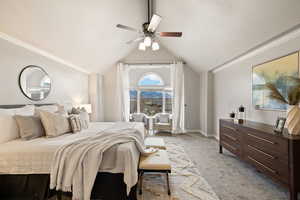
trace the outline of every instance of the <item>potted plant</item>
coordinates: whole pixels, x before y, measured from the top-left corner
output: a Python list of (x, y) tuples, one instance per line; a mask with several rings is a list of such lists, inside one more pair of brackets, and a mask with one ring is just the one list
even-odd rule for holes
[(300, 135), (300, 109), (299, 105), (300, 101), (300, 79), (295, 77), (289, 77), (291, 76), (285, 78), (289, 81), (293, 82), (292, 83), (289, 87), (287, 91), (287, 98), (285, 98), (277, 88), (274, 83), (268, 82), (270, 83), (266, 83), (266, 88), (268, 88), (270, 92), (270, 98), (276, 100), (281, 103), (289, 105), (288, 106), (286, 123), (289, 134), (296, 135)]

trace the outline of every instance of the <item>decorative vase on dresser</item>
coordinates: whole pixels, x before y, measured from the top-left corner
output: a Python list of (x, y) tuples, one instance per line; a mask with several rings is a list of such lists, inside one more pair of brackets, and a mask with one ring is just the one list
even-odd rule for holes
[(236, 124), (230, 119), (220, 119), (220, 153), (223, 153), (223, 148), (226, 149), (237, 156), (237, 157), (255, 167), (260, 172), (265, 174), (276, 182), (289, 189), (290, 193), (290, 200), (297, 200), (297, 195), (300, 190), (300, 136), (289, 134), (286, 129), (281, 133), (275, 133), (272, 126), (256, 122), (246, 121), (242, 124)]
[(287, 121), (286, 119), (287, 128), (290, 134), (295, 135), (300, 135), (300, 109), (299, 105), (295, 105), (293, 106), (289, 106), (287, 113)]

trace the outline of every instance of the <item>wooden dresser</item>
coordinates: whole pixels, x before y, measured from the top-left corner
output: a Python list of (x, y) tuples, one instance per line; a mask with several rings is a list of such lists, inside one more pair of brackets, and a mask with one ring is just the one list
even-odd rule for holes
[(273, 132), (273, 126), (255, 122), (247, 121), (243, 124), (237, 124), (229, 119), (220, 119), (220, 153), (222, 153), (224, 147), (241, 159), (254, 166), (258, 171), (267, 175), (275, 181), (288, 188), (290, 192), (290, 200), (297, 200), (297, 195), (300, 190), (300, 136), (292, 136), (288, 134), (286, 130), (281, 134)]

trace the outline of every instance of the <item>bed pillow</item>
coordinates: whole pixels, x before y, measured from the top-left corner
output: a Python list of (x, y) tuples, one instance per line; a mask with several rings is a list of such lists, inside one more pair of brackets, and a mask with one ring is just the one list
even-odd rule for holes
[(0, 134), (0, 144), (3, 143), (19, 138), (19, 130), (16, 122), (13, 116), (15, 115), (11, 114), (0, 114), (0, 125), (1, 129)]
[(37, 106), (35, 109), (35, 115), (38, 116), (39, 116), (41, 110), (42, 111), (46, 111), (52, 113), (58, 112), (59, 111), (59, 107), (56, 105), (47, 105), (43, 106)]
[(81, 128), (83, 129), (87, 129), (89, 126), (90, 120), (89, 115), (85, 109), (86, 108), (72, 108), (72, 112), (71, 113), (76, 115), (80, 115), (79, 116), (81, 123)]
[(35, 106), (33, 105), (27, 105), (21, 108), (13, 109), (15, 111), (15, 115), (29, 116), (33, 116), (35, 111)]
[(44, 136), (45, 134), (43, 126), (39, 117), (33, 116), (27, 116), (15, 115), (14, 118), (16, 121), (18, 125), (19, 129), (20, 137), (25, 140), (28, 140)]
[(70, 125), (73, 133), (80, 132), (82, 127), (81, 128), (81, 124), (80, 117), (77, 115), (71, 115), (69, 118)]
[(33, 115), (34, 111), (34, 106), (32, 105), (28, 105), (20, 108), (10, 109), (0, 109), (0, 125), (1, 129), (0, 134), (0, 143), (3, 143), (8, 142), (12, 140), (14, 140), (20, 137), (19, 130), (18, 126), (15, 119), (14, 120), (14, 115), (19, 114), (17, 115), (28, 116)]
[(81, 111), (79, 114), (79, 116), (81, 124), (82, 129), (87, 129), (89, 126), (90, 121), (89, 118), (89, 114), (85, 111)]
[(68, 118), (65, 116), (60, 114), (48, 112), (46, 111), (40, 111), (39, 113), (47, 137), (54, 137), (62, 135), (66, 133), (71, 132), (71, 129)]
[(0, 109), (0, 114), (14, 115), (31, 116), (33, 115), (35, 110), (35, 106), (33, 105), (27, 105), (25, 106), (20, 108), (8, 109)]

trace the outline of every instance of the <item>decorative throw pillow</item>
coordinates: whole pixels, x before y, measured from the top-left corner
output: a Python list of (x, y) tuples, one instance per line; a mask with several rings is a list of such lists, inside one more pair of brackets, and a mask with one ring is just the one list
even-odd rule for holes
[(80, 119), (81, 123), (81, 124), (82, 129), (87, 129), (89, 126), (89, 121), (90, 123), (89, 118), (89, 114), (85, 111), (81, 111), (79, 114)]
[(60, 114), (53, 113), (45, 111), (41, 111), (39, 112), (40, 114), (41, 120), (44, 127), (45, 131), (47, 137), (54, 137), (62, 135), (66, 133), (71, 132), (71, 129), (68, 118), (67, 117)]
[(77, 115), (71, 115), (70, 117), (69, 115), (69, 120), (71, 128), (73, 133), (78, 132), (82, 131), (81, 130), (81, 124), (80, 117)]
[(25, 140), (28, 140), (44, 136), (45, 134), (44, 129), (42, 125), (41, 120), (39, 117), (31, 116), (27, 116), (15, 115), (14, 118), (16, 121), (18, 125), (19, 129), (20, 137)]
[(81, 128), (83, 129), (87, 129), (89, 126), (90, 121), (89, 116), (89, 115), (85, 109), (86, 108), (74, 108), (73, 106), (71, 113), (76, 115), (80, 115), (79, 116), (81, 123)]
[(77, 116), (80, 112), (80, 108), (75, 108), (74, 106), (71, 110), (71, 114), (77, 114)]

